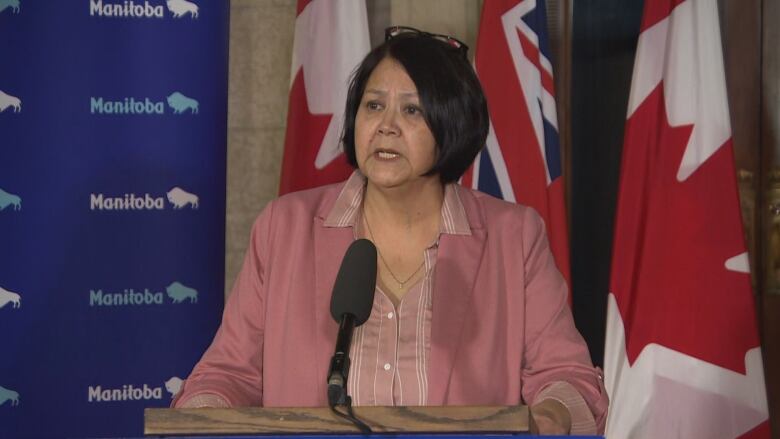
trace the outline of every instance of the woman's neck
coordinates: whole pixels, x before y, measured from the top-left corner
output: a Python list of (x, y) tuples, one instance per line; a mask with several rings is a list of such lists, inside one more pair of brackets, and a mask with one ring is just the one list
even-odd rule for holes
[(438, 223), (444, 196), (444, 189), (437, 175), (413, 187), (382, 188), (374, 185), (368, 181), (364, 201), (364, 209), (368, 211), (371, 218), (383, 222), (386, 226), (394, 228), (405, 228), (410, 229), (417, 225), (424, 225), (432, 220)]

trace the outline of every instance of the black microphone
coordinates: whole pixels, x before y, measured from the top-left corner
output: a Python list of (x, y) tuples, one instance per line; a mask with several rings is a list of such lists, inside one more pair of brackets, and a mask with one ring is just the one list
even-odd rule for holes
[(376, 283), (377, 265), (377, 249), (371, 241), (364, 239), (360, 239), (353, 242), (346, 251), (334, 285), (331, 303), (331, 314), (339, 325), (335, 351), (331, 361), (328, 377), (328, 400), (330, 405), (350, 405), (346, 389), (350, 364), (349, 353), (351, 339), (354, 328), (363, 324), (368, 320), (373, 304)]

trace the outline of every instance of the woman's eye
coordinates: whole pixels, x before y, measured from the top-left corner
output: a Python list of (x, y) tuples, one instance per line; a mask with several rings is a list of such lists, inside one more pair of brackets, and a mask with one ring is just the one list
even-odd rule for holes
[(381, 106), (379, 102), (373, 101), (368, 101), (366, 104), (366, 108), (370, 110), (377, 110), (381, 108)]
[(418, 115), (422, 114), (422, 109), (416, 106), (408, 106), (405, 108), (405, 112), (410, 115)]

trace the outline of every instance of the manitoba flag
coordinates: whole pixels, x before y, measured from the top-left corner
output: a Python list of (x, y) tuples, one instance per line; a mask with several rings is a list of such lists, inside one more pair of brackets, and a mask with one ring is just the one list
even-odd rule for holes
[(340, 147), (340, 137), (349, 76), (369, 50), (369, 40), (365, 1), (329, 0), (298, 0), (285, 145), (280, 184), (280, 194), (341, 181), (349, 176), (351, 168), (347, 163)]
[(761, 353), (738, 200), (718, 17), (717, 2), (710, 0), (646, 0), (636, 55), (626, 125), (618, 201), (608, 313), (605, 365), (606, 384), (611, 400), (606, 432), (608, 438), (704, 438), (769, 437), (768, 414)]
[(553, 82), (553, 73), (546, 27), (546, 10), (544, 0), (484, 0), (475, 60), (476, 69), (488, 101), (491, 123), (486, 146), (462, 180), (462, 184), (513, 202), (517, 202), (533, 207), (544, 219), (558, 269), (569, 279), (569, 254), (563, 183)]

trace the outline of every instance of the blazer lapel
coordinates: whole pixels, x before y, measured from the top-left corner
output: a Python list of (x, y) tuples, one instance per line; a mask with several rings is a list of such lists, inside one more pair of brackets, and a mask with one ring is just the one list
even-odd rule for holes
[(470, 193), (461, 192), (461, 197), (469, 219), (472, 235), (458, 235), (442, 234), (440, 239), (434, 283), (431, 330), (431, 358), (428, 376), (430, 384), (428, 394), (428, 405), (444, 405), (447, 398), (447, 392), (458, 347), (462, 343), (464, 335), (462, 329), (473, 293), (476, 278), (482, 258), (486, 240), (486, 232), (477, 214), (475, 201)]

